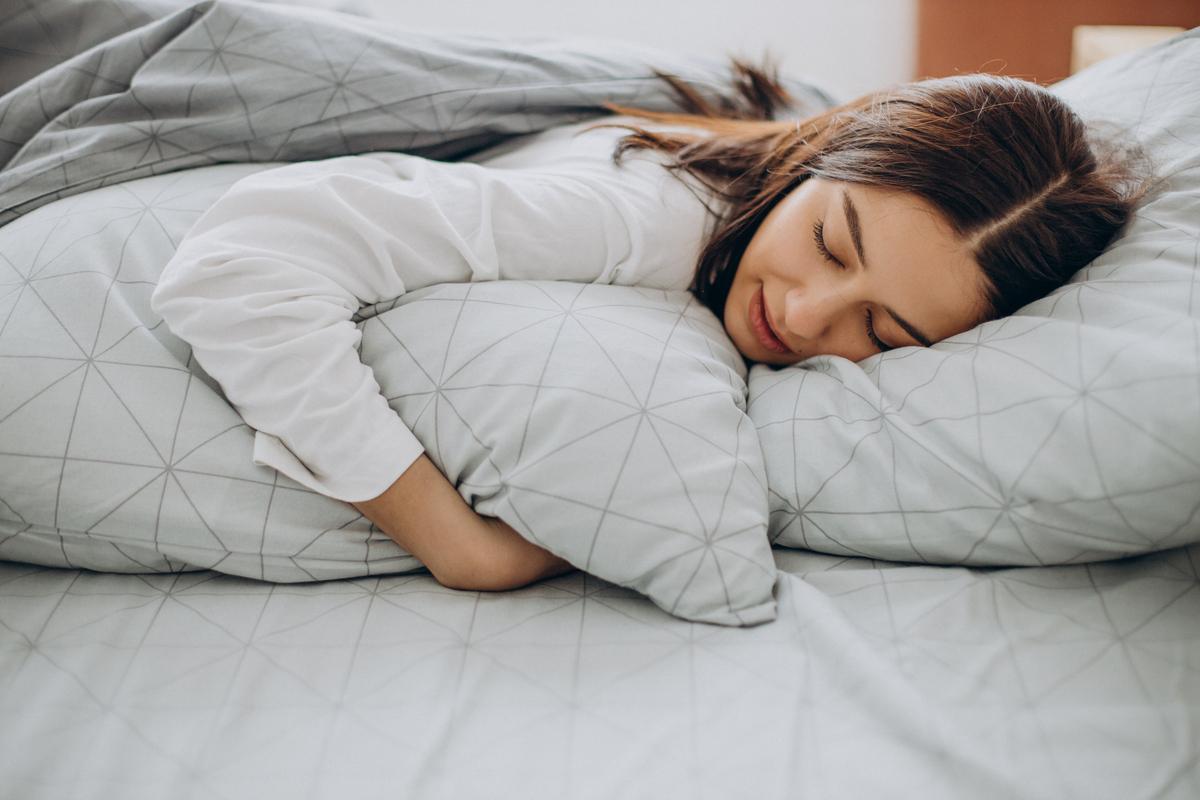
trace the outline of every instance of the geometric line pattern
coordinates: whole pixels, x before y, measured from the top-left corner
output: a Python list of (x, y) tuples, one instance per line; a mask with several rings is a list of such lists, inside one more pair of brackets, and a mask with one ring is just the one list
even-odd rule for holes
[[(510, 137), (602, 115), (604, 100), (666, 111), (679, 108), (671, 89), (652, 72), (656, 68), (682, 77), (710, 102), (730, 104), (735, 95), (726, 63), (612, 41), (530, 38), (518, 43), (498, 36), (427, 34), (345, 14), (230, 1), (169, 4), (151, 0), (16, 0), (14, 9), (0, 12), (0, 51), (6, 55), (0, 104), (0, 224), (54, 199), (130, 179), (225, 162), (288, 162), (388, 149), (441, 159), (459, 158)], [(797, 106), (782, 113), (811, 112), (831, 104), (826, 94), (805, 82), (791, 82)]]
[[(224, 401), (216, 383), (148, 308), (159, 270), (193, 221), (236, 178), (280, 162), (389, 148), (438, 158), (462, 156), (512, 136), (595, 115), (602, 100), (671, 109), (677, 102), (649, 66), (688, 76), (700, 93), (717, 102), (732, 91), (722, 65), (609, 42), (509, 41), (476, 36), (421, 35), (346, 16), (230, 2), (184, 4), (173, 10), (136, 0), (22, 3), (0, 19), (0, 42), (14, 65), (0, 111), (0, 221), (13, 220), (0, 235), (0, 374), (6, 389), (0, 413), (0, 556), (39, 563), (133, 572), (205, 569), (286, 582), (409, 571), (421, 566), (346, 504), (330, 501), (251, 461), (252, 432)], [(597, 573), (649, 590), (676, 612), (744, 624), (768, 618), (773, 577), (758, 497), (765, 485), (755, 436), (744, 418), (744, 378), (732, 381), (704, 342), (717, 391), (740, 398), (721, 407), (736, 431), (719, 467), (688, 460), (660, 473), (665, 477), (723, 469), (721, 484), (684, 493), (686, 516), (667, 523), (668, 502), (656, 505), (654, 518), (629, 514), (632, 470), (614, 477), (609, 498), (571, 509), (594, 517), (588, 552), (572, 554)], [(718, 445), (666, 419), (694, 414), (705, 398), (677, 398), (675, 408), (658, 409), (642, 396), (629, 446), (654, 449), (660, 460)], [(612, 551), (618, 535), (602, 531), (621, 524), (633, 535), (681, 542), (660, 557), (680, 576), (664, 585), (658, 568), (621, 562)], [(531, 481), (502, 513), (533, 537), (533, 509), (565, 498), (537, 497)], [(802, 105), (825, 106), (829, 99), (811, 86), (792, 86)], [(678, 312), (683, 336), (701, 310)]]
[(946, 569), (780, 550), (779, 618), (770, 625), (731, 629), (672, 618), (632, 592), (578, 572), (503, 594), (452, 591), (422, 573), (294, 585), (261, 583), (213, 573), (126, 576), (0, 563), (0, 795), (28, 800), (117, 795), (123, 798), (343, 797), (349, 785), (358, 798), (516, 796), (538, 800), (637, 796), (644, 789), (669, 800), (702, 796), (782, 798), (899, 796), (1060, 798), (1069, 797), (1191, 798), (1200, 793), (1196, 732), (1200, 727), (1200, 552), (1194, 547), (1121, 562), (1012, 570)]
[(0, 435), (0, 557), (46, 564), (128, 572), (214, 569), (255, 578), (298, 581), (419, 569), (421, 565), (348, 505), (320, 497), (252, 463), (253, 430), (249, 429), (190, 355), (189, 347), (167, 330), (148, 303), (160, 272), (186, 230), (236, 180), (264, 168), (260, 165), (225, 165), (124, 183), (49, 205), (0, 228)]
[(487, 281), (432, 286), (404, 295), (395, 308), (365, 321), (360, 356), (372, 367), (385, 397), (421, 442), (429, 456), (479, 513), (504, 519), (526, 537), (594, 575), (646, 593), (664, 609), (689, 619), (745, 626), (773, 618), (775, 570), (766, 537), (765, 484), (757, 436), (744, 411), (744, 364), (713, 315), (686, 292), (562, 281)]
[[(1196, 540), (1194, 430), (1158, 405), (1197, 410), (1196, 319), (1196, 248), (1194, 196), (1195, 168), (1171, 159), (1170, 139), (1195, 142), (1196, 104), (1163, 102), (1200, 64), (1193, 48), (1186, 59), (1120, 61), (1122, 74), (1085, 73), (1071, 102), (1145, 104), (1137, 130), (1165, 160), (1171, 188), (1150, 199), (1121, 246), (1035, 309), (920, 354), (887, 353), (854, 372), (831, 360), (801, 371), (751, 372), (751, 416), (778, 401), (787, 414), (759, 417), (775, 526), (840, 555), (778, 549), (777, 621), (737, 630), (685, 622), (630, 591), (579, 571), (504, 595), (449, 591), (424, 574), (370, 575), (390, 548), (387, 574), (418, 566), (362, 519), (250, 462), (251, 433), (219, 398), (217, 388), (148, 309), (161, 256), (232, 181), (263, 166), (226, 165), (128, 182), (52, 204), (0, 230), (0, 556), (68, 567), (89, 558), (106, 569), (169, 574), (116, 575), (0, 562), (0, 797), (345, 797), (467, 797), (514, 793), (533, 798), (752, 796), (761, 797), (966, 796), (1188, 798), (1200, 795), (1200, 550), (1195, 545), (1108, 563), (998, 570), (880, 563), (852, 555), (894, 553), (910, 561), (1030, 563), (1161, 548)], [(418, 361), (446, 387), (389, 393), (394, 405), (428, 408), (438, 443), (480, 432), (450, 384), (471, 355), (457, 350), (457, 362)], [(162, 555), (204, 536), (245, 551), (209, 565), (252, 577), (329, 576), (348, 539), (368, 555), (356, 579), (277, 585), (202, 570), (202, 552)], [(582, 341), (612, 317), (548, 290), (518, 309)], [(652, 403), (623, 370), (597, 394), (650, 430)], [(1104, 455), (1114, 419), (1126, 464), (1095, 459), (1079, 471), (1081, 441)], [(1017, 366), (1042, 392), (1032, 404), (1009, 392), (1026, 384), (989, 378)], [(836, 406), (800, 417), (790, 381), (808, 382), (805, 404), (837, 396)], [(484, 476), (509, 462), (489, 453), (472, 470), (472, 492), (494, 489)], [(821, 507), (841, 480), (856, 512), (854, 520)], [(1075, 349), (1067, 366), (1047, 370), (1043, 352), (1062, 340)], [(273, 550), (279, 530), (313, 537), (302, 553)], [(363, 328), (383, 342), (402, 316), (381, 314)], [(1056, 475), (1078, 471), (1086, 491), (1057, 496)], [(411, 296), (423, 303), (482, 304), (474, 289), (459, 297)], [(30, 56), (67, 58), (69, 35)], [(878, 442), (890, 449), (874, 473), (860, 468)], [(103, 85), (106, 66), (100, 58), (80, 74)], [(968, 493), (968, 503), (930, 495), (929, 486)], [(118, 488), (105, 502), (79, 492), (84, 486)], [(1009, 449), (1014, 430), (1028, 431), (1034, 447)], [(662, 293), (642, 293), (634, 305), (666, 304)], [(781, 481), (780, 464), (815, 466)], [(106, 443), (83, 432), (103, 418)], [(143, 128), (138, 152), (158, 156)], [(709, 447), (737, 454), (705, 430)]]
[[(648, 594), (663, 607), (686, 618), (738, 625), (761, 623), (773, 617), (775, 572), (766, 535), (766, 485), (757, 436), (744, 411), (745, 367), (713, 316), (685, 292), (575, 283), (495, 281), (430, 287), (360, 313), (361, 353), (395, 409), (479, 513), (503, 518), (529, 538), (597, 576)], [(187, 344), (169, 332), (148, 304), (159, 274), (186, 230), (233, 182), (265, 165), (222, 165), (121, 183), (40, 208), (0, 229), (0, 260), (12, 273), (0, 279), (0, 379), (5, 387), (0, 414), (0, 557), (33, 563), (127, 572), (206, 570), (276, 581), (293, 582), (413, 571), (422, 566), (349, 505), (312, 491), (252, 460), (253, 433), (195, 361)]]

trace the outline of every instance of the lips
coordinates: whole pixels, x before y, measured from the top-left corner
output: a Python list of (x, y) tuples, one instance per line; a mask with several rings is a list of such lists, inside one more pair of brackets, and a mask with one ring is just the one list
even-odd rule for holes
[(761, 285), (751, 300), (749, 312), (749, 320), (757, 338), (764, 347), (773, 352), (784, 354), (792, 352), (774, 332), (766, 313), (763, 292)]

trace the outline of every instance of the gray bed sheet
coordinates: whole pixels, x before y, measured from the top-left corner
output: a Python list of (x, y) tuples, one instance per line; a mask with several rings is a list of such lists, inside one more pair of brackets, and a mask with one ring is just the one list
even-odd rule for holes
[(1189, 547), (1122, 561), (1050, 568), (978, 569), (905, 565), (778, 550), (780, 619), (756, 628), (732, 629), (680, 621), (629, 591), (578, 572), (503, 595), (447, 590), (422, 573), (286, 586), (204, 572), (122, 576), (0, 562), (0, 796), (25, 800), (60, 798), (734, 798), (1189, 798), (1200, 796), (1200, 547)]

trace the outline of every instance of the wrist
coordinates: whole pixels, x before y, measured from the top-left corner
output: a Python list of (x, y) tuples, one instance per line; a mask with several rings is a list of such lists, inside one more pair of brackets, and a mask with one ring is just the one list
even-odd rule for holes
[(352, 503), (358, 510), (406, 551), (420, 560), (436, 577), (445, 572), (461, 556), (464, 543), (480, 525), (480, 518), (461, 497), (453, 486), (426, 455), (422, 454), (381, 495), (366, 501)]

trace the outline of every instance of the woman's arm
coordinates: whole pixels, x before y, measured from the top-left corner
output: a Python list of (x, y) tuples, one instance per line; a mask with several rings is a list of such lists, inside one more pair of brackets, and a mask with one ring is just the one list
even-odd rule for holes
[(424, 449), (383, 396), (372, 372), (359, 358), (361, 332), (352, 318), (362, 306), (393, 299), (422, 286), (503, 278), (607, 279), (630, 247), (623, 216), (599, 183), (531, 171), (490, 169), (470, 163), (442, 163), (396, 154), (377, 154), (289, 164), (243, 178), (205, 212), (181, 242), (151, 297), (151, 306), (177, 336), (192, 346), (193, 355), (255, 432), (254, 459), (317, 492), (351, 503), (380, 496)]
[[(361, 308), (431, 284), (496, 279), (553, 279), (632, 283), (651, 276), (662, 287), (684, 288), (701, 245), (704, 209), (681, 183), (667, 192), (674, 178), (657, 162), (635, 158), (618, 170), (609, 157), (616, 138), (596, 135), (595, 146), (556, 154), (541, 151), (530, 168), (495, 168), (383, 153), (292, 164), (244, 177), (203, 214), (181, 242), (151, 297), (151, 307), (178, 337), (191, 345), (192, 355), (254, 432), (254, 459), (314, 491), (353, 504), (448, 583), (461, 586), (520, 585), (567, 568), (500, 522), (475, 515), (428, 460), (411, 482), (440, 496), (428, 519), (419, 512), (430, 499), (410, 488), (407, 473), (425, 449), (382, 395), (372, 372), (360, 359), (361, 332), (352, 318)], [(679, 193), (696, 207), (687, 212)]]
[(466, 503), (444, 476), (423, 453), (386, 491), (371, 500), (352, 503), (356, 508), (407, 551), (422, 561), (439, 583), (453, 589), (497, 591), (511, 589), (573, 570), (570, 564), (528, 541), (499, 519), (479, 515)]

